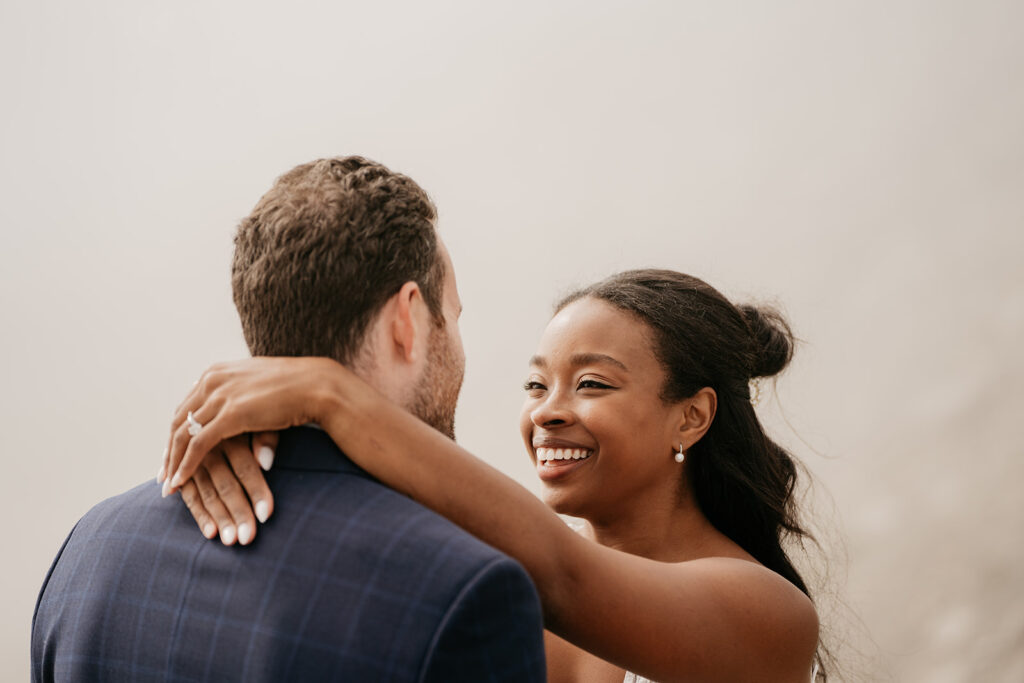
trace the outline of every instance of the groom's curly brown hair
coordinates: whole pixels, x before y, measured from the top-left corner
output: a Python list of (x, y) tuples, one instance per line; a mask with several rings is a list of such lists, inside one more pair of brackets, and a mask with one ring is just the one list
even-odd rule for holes
[(252, 355), (328, 356), (347, 364), (354, 360), (370, 322), (386, 301), (408, 281), (416, 281), (437, 324), (443, 325), (441, 298), (444, 274), (435, 231), (436, 208), (426, 193), (411, 179), (363, 157), (351, 156), (313, 161), (296, 167), (279, 178), (241, 223), (236, 234), (232, 273), (233, 298), (241, 319), (244, 336)]

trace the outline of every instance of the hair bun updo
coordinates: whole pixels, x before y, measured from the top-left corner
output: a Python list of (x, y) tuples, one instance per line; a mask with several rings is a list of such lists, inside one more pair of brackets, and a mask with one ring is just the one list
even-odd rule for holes
[(738, 307), (751, 331), (751, 353), (752, 361), (750, 369), (751, 378), (774, 376), (782, 371), (792, 359), (794, 347), (794, 338), (790, 326), (780, 312), (773, 308), (745, 304)]

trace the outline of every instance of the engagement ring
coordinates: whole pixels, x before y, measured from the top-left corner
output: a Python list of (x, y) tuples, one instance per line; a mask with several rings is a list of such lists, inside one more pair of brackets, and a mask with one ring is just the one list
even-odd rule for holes
[(198, 435), (202, 428), (202, 424), (195, 419), (191, 411), (189, 411), (186, 418), (188, 425), (188, 433), (194, 437)]

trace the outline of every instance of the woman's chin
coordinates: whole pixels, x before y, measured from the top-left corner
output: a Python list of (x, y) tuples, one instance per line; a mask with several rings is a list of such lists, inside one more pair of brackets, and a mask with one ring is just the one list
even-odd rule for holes
[(542, 487), (541, 498), (548, 507), (558, 514), (574, 517), (582, 517), (584, 506), (578, 495), (573, 495), (571, 491), (566, 491), (564, 487), (555, 487), (544, 485)]

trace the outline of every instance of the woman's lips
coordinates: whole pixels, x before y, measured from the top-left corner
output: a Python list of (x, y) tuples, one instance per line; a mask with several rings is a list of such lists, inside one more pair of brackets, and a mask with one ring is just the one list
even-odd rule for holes
[(564, 477), (585, 464), (593, 455), (593, 451), (585, 448), (557, 448), (541, 447), (535, 449), (537, 457), (536, 467), (539, 478), (543, 481), (553, 481)]
[(537, 460), (540, 462), (547, 462), (567, 460), (579, 460), (588, 458), (593, 454), (593, 450), (582, 447), (536, 447)]

